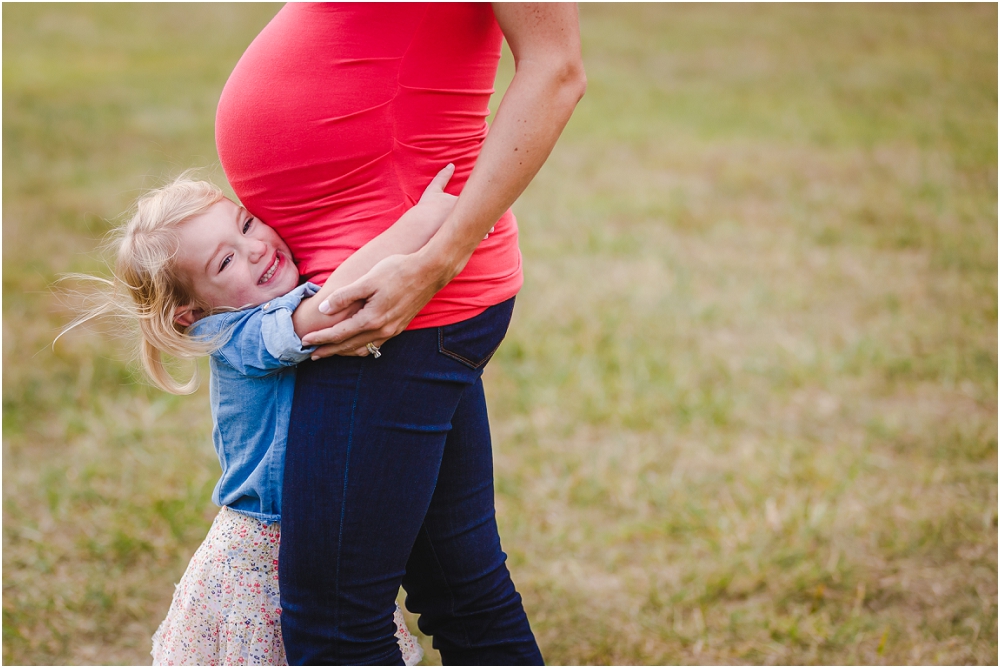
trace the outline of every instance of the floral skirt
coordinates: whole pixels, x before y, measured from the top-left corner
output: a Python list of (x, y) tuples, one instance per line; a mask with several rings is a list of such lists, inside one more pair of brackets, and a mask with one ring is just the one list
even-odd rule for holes
[[(206, 538), (195, 554), (176, 588), (169, 612), (153, 637), (153, 665), (287, 665), (281, 634), (277, 560), (280, 537), (279, 524), (270, 525), (223, 507), (217, 516)], [(422, 657), (422, 650), (410, 634), (398, 606), (394, 616), (397, 628), (396, 635), (406, 665), (415, 665)]]

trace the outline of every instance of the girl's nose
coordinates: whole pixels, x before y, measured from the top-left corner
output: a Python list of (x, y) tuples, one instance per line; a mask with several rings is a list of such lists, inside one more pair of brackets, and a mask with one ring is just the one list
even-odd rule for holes
[(252, 262), (257, 262), (267, 253), (267, 246), (263, 241), (255, 239), (250, 239), (249, 242), (249, 252), (248, 250), (249, 257)]

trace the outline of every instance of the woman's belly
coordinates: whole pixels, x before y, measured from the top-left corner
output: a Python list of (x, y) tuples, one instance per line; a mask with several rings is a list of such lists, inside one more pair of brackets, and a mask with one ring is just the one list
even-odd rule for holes
[[(486, 117), (502, 38), (489, 5), (287, 5), (257, 37), (236, 66), (221, 96), (216, 119), (216, 138), (220, 159), (235, 192), (249, 210), (273, 226), (289, 244), (304, 278), (321, 283), (340, 262), (394, 222), (417, 199), (436, 172), (451, 161), (457, 168), (447, 191), (460, 194), (487, 135)], [(411, 326), (424, 327), (459, 321), (515, 294), (521, 282), (516, 223), (508, 211), (456, 280), (439, 293)]]

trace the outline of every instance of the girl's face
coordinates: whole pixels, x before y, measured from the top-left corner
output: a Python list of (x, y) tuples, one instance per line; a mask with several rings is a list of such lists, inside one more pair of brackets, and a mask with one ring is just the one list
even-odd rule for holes
[[(259, 305), (273, 298), (286, 294), (297, 286), (299, 275), (287, 245), (273, 229), (228, 199), (222, 199), (200, 214), (183, 223), (179, 228), (180, 240), (177, 261), (178, 268), (186, 273), (199, 299), (214, 309), (221, 307), (240, 308)], [(194, 320), (205, 314), (196, 312)]]

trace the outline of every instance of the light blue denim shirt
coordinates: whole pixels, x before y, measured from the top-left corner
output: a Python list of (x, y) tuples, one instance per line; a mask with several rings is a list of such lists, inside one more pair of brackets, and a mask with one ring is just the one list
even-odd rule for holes
[(314, 347), (304, 347), (293, 329), (291, 314), (303, 298), (314, 295), (320, 287), (307, 282), (287, 294), (256, 307), (212, 315), (198, 321), (188, 330), (191, 336), (214, 342), (218, 347), (210, 356), (210, 398), (214, 424), (213, 440), (223, 472), (213, 494), (213, 502), (269, 523), (280, 520), (282, 483), (286, 442), (295, 384), (295, 365), (308, 358)]

